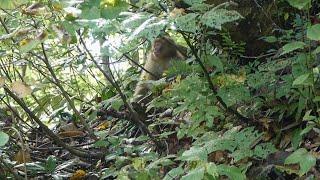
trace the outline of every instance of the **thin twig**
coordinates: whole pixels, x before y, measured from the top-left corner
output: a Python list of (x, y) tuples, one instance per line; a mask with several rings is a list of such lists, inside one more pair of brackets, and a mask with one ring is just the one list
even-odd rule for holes
[(78, 33), (80, 41), (84, 48), (87, 53), (96, 66), (102, 73), (104, 76), (108, 81), (116, 90), (120, 96), (124, 104), (129, 111), (132, 118), (128, 119), (130, 121), (134, 124), (140, 129), (143, 134), (147, 134), (152, 141), (154, 142), (158, 149), (161, 147), (160, 143), (157, 141), (155, 139), (152, 134), (147, 127), (140, 119), (141, 118), (139, 115), (128, 102), (126, 97), (119, 86), (114, 80), (114, 78), (111, 71), (110, 70), (110, 75), (109, 75), (106, 73), (95, 59), (87, 47), (79, 31)]
[(251, 122), (249, 121), (250, 119), (242, 115), (236, 110), (231, 107), (229, 108), (220, 96), (217, 96), (218, 93), (216, 88), (215, 88), (208, 72), (200, 58), (197, 53), (195, 49), (189, 40), (186, 36), (185, 34), (180, 32), (180, 33), (183, 37), (187, 44), (191, 50), (192, 54), (195, 56), (195, 59), (202, 69), (206, 78), (210, 88), (216, 97), (218, 101), (223, 107), (225, 110), (235, 115), (241, 120), (246, 123), (247, 123)]

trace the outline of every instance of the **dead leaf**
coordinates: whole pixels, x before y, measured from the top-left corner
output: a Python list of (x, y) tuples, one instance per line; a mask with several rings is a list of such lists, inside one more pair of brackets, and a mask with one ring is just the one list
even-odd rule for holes
[(103, 122), (96, 127), (95, 129), (98, 130), (104, 130), (108, 128), (108, 126), (109, 128), (111, 124), (110, 121), (105, 121)]
[(38, 15), (44, 14), (46, 13), (46, 9), (45, 8), (42, 4), (38, 3), (33, 3), (33, 4), (22, 10), (23, 15), (24, 14), (33, 16)]
[(72, 123), (68, 123), (68, 124), (61, 125), (59, 129), (60, 132), (65, 131), (63, 132), (70, 131), (79, 131), (77, 127)]
[(221, 163), (225, 163), (226, 161), (227, 159), (228, 161), (228, 153), (224, 151), (219, 151), (221, 150), (217, 151), (216, 151), (209, 154), (209, 158), (208, 158), (210, 162)]
[(72, 39), (70, 35), (62, 26), (52, 25), (52, 28), (55, 32), (59, 39), (62, 44), (70, 44)]
[(281, 140), (279, 147), (282, 149), (286, 148), (290, 143), (292, 138), (292, 134), (290, 133), (286, 133), (282, 139)]
[(85, 133), (84, 132), (79, 130), (74, 130), (76, 131), (67, 131), (59, 133), (59, 136), (63, 138), (76, 137), (81, 137), (85, 136)]
[(84, 180), (86, 175), (86, 172), (85, 171), (80, 169), (81, 170), (78, 170), (75, 172), (73, 174), (70, 178), (70, 180)]
[(31, 94), (32, 93), (32, 89), (24, 83), (20, 81), (15, 81), (17, 82), (13, 82), (11, 85), (11, 90), (15, 93), (16, 93), (18, 97), (23, 98)]
[(3, 87), (5, 83), (5, 78), (4, 77), (0, 77), (0, 87)]
[(31, 162), (31, 157), (29, 151), (26, 150), (24, 151), (23, 152), (21, 148), (16, 154), (14, 160), (17, 161), (17, 164), (28, 163), (26, 162)]

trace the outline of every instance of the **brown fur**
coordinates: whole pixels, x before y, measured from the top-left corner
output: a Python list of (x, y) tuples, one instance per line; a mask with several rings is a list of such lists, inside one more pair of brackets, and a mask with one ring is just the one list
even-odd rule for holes
[[(135, 91), (133, 98), (133, 102), (138, 102), (144, 96), (148, 93), (152, 86), (152, 84), (144, 81), (153, 80), (157, 80), (161, 78), (164, 71), (166, 71), (170, 66), (170, 61), (176, 59), (176, 60), (181, 59), (185, 59), (185, 55), (180, 51), (186, 49), (177, 45), (176, 45), (174, 41), (168, 37), (160, 37), (162, 38), (157, 38), (152, 45), (152, 47), (150, 51), (146, 62), (144, 66), (144, 68), (149, 72), (143, 71), (141, 75), (140, 80), (137, 85)], [(176, 49), (179, 48), (179, 50)]]

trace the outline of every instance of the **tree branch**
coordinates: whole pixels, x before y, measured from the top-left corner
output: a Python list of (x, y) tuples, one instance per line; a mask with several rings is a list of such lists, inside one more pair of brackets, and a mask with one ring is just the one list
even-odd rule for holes
[(208, 72), (200, 58), (197, 53), (197, 52), (194, 47), (184, 33), (180, 32), (179, 32), (183, 37), (187, 44), (191, 50), (192, 53), (195, 57), (196, 62), (198, 63), (203, 71), (208, 83), (210, 88), (216, 97), (218, 101), (223, 107), (226, 111), (231, 113), (235, 115), (242, 121), (246, 123), (247, 123), (251, 122), (249, 121), (250, 119), (240, 114), (237, 110), (232, 108), (232, 107), (229, 108), (220, 96), (217, 96), (218, 93), (216, 88), (215, 88)]

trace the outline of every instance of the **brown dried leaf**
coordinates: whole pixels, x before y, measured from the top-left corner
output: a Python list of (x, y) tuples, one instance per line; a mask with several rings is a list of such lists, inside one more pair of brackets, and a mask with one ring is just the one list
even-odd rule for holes
[(80, 169), (78, 170), (77, 171), (73, 173), (72, 177), (70, 177), (70, 180), (84, 180), (86, 175), (86, 172), (83, 170)]
[(26, 162), (31, 162), (31, 157), (29, 151), (22, 151), (22, 149), (20, 149), (15, 156), (14, 160), (17, 161), (17, 164), (28, 163)]
[(4, 77), (0, 77), (0, 87), (3, 87), (5, 83), (5, 78)]
[(85, 133), (84, 132), (79, 130), (74, 130), (76, 131), (67, 131), (59, 133), (59, 136), (63, 138), (74, 137), (81, 137), (85, 136)]

